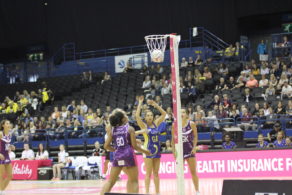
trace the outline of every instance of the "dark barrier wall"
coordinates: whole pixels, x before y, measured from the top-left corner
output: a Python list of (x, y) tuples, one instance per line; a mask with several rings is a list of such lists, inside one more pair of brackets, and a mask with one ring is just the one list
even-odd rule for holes
[[(239, 32), (237, 31), (238, 19), (246, 16), (272, 13), (288, 11), (292, 9), (292, 0), (284, 0), (280, 1), (276, 0), (267, 1), (261, 0), (164, 0), (141, 0), (137, 1), (131, 0), (115, 1), (111, 0), (105, 1), (87, 0), (89, 1), (75, 0), (41, 0), (37, 1), (33, 0), (27, 0), (23, 1), (17, 0), (0, 0), (0, 60), (12, 54), (16, 57), (21, 56), (27, 45), (42, 44), (46, 44), (51, 54), (57, 50), (63, 43), (73, 41), (77, 43), (77, 50), (91, 50), (127, 46), (140, 44), (144, 44), (143, 37), (148, 34), (157, 33), (167, 33), (176, 32), (182, 35), (184, 40), (189, 37), (189, 28), (195, 26), (203, 26), (215, 33), (228, 42), (235, 42), (238, 38)], [(6, 48), (14, 48), (9, 50)]]

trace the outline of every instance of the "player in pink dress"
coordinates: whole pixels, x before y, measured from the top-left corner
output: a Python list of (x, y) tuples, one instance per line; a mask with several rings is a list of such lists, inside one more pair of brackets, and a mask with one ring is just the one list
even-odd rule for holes
[(12, 178), (12, 168), (11, 161), (9, 157), (9, 147), (11, 140), (11, 136), (10, 132), (11, 128), (11, 125), (9, 120), (2, 120), (0, 124), (0, 195), (2, 194), (8, 185)]
[[(137, 145), (136, 140), (135, 131), (133, 127), (129, 126), (127, 114), (123, 110), (119, 109), (115, 109), (110, 116), (110, 126), (107, 127), (107, 134), (108, 136), (105, 142), (104, 147), (107, 151), (114, 152), (113, 162), (113, 166), (111, 170), (109, 178), (103, 187), (101, 194), (102, 195), (107, 192), (110, 192), (116, 181), (119, 175), (122, 170), (126, 173), (128, 177), (127, 186), (127, 193), (139, 193), (138, 176), (138, 169), (136, 161), (136, 158), (134, 150), (144, 153), (148, 155), (152, 154), (150, 152), (141, 148)], [(113, 146), (110, 145), (113, 143)]]

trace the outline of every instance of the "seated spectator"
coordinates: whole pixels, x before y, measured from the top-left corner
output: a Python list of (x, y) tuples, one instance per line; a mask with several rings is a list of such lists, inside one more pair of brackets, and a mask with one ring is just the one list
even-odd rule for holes
[(281, 75), (281, 69), (279, 68), (280, 67), (275, 64), (272, 64), (272, 68), (270, 70), (270, 74), (274, 74), (276, 78), (279, 78)]
[(202, 61), (201, 55), (197, 55), (195, 62), (195, 66), (196, 64), (198, 66), (203, 64), (203, 59)]
[(218, 130), (220, 128), (217, 117), (216, 118), (216, 114), (215, 116), (212, 111), (208, 111), (208, 116), (203, 118), (207, 123), (207, 127), (209, 127), (212, 131), (215, 127), (215, 130)]
[(238, 80), (237, 81), (236, 86), (235, 84), (234, 88), (231, 89), (238, 89), (236, 88), (240, 89), (244, 87), (245, 85), (244, 80), (243, 82), (244, 78), (243, 77)]
[(292, 138), (290, 137), (286, 137), (285, 142), (285, 146), (288, 147), (292, 147)]
[(161, 74), (162, 74), (164, 70), (163, 67), (159, 64), (157, 64), (156, 69), (156, 73)]
[(228, 87), (226, 83), (225, 84), (225, 80), (222, 76), (219, 81), (219, 84), (215, 86), (217, 87), (215, 88), (217, 91), (228, 90)]
[(275, 110), (275, 114), (280, 115), (282, 115), (286, 113), (286, 111), (285, 107), (284, 107), (282, 102), (280, 100), (277, 105), (277, 108)]
[(243, 101), (247, 103), (248, 103), (252, 101), (253, 100), (253, 96), (250, 94), (250, 90), (251, 89), (247, 88), (244, 90)]
[(25, 142), (24, 147), (24, 151), (22, 153), (21, 160), (34, 160), (35, 156), (34, 158), (34, 154), (33, 150), (32, 150), (29, 148), (29, 144), (26, 144)]
[(228, 69), (227, 66), (223, 63), (221, 63), (218, 71), (218, 74), (223, 77), (226, 78), (229, 72), (228, 73)]
[(202, 116), (203, 117), (205, 117), (205, 112), (199, 104), (198, 106), (197, 104), (196, 109), (194, 113), (196, 118), (196, 115), (200, 113)]
[(249, 65), (246, 64), (244, 67), (244, 71), (243, 69), (242, 74), (247, 75), (249, 75), (251, 72), (251, 67), (250, 69)]
[(283, 87), (282, 88), (281, 95), (281, 99), (286, 98), (291, 98), (292, 96), (292, 87), (287, 83), (289, 82), (285, 82)]
[(207, 79), (212, 79), (212, 74), (207, 66), (206, 68), (205, 66), (203, 76)]
[(76, 105), (75, 100), (72, 100), (71, 104), (68, 105), (67, 108), (68, 111), (73, 112), (76, 107)]
[(193, 58), (191, 57), (189, 57), (188, 64), (188, 66), (193, 66), (194, 64)]
[(45, 160), (49, 158), (49, 156), (48, 151), (44, 149), (44, 147), (42, 143), (40, 143), (38, 147), (38, 152), (36, 154), (36, 160)]
[(214, 105), (215, 105), (219, 106), (221, 103), (219, 95), (215, 95), (213, 100), (209, 106), (210, 107), (214, 107)]
[(227, 113), (224, 109), (223, 105), (221, 103), (219, 106), (219, 109), (216, 116), (218, 119), (227, 118), (228, 114)]
[(227, 94), (223, 94), (223, 98), (222, 103), (224, 109), (227, 110), (232, 106), (231, 100), (229, 99)]
[(261, 76), (262, 75), (268, 75), (270, 71), (268, 67), (267, 68), (267, 63), (263, 61), (260, 63), (262, 63), (260, 71)]
[(100, 146), (100, 144), (97, 140), (94, 145), (96, 147), (93, 149), (92, 156), (101, 156), (105, 155), (105, 150), (103, 150)]
[(258, 83), (259, 82), (255, 79), (254, 75), (251, 74), (249, 79), (246, 83), (246, 87), (251, 88), (249, 89), (255, 88), (259, 86)]
[(276, 135), (276, 139), (273, 143), (274, 147), (277, 148), (286, 147), (285, 137), (284, 136), (284, 132), (282, 131), (278, 131)]
[(187, 67), (188, 66), (188, 62), (186, 61), (185, 57), (183, 57), (181, 63), (181, 67), (184, 68), (182, 67)]
[(289, 100), (288, 103), (288, 105), (286, 109), (286, 114), (291, 115), (292, 115), (292, 100)]
[(15, 160), (16, 158), (15, 152), (14, 152), (15, 150), (15, 146), (13, 145), (9, 145), (8, 149), (9, 159), (11, 160)]
[(170, 85), (166, 83), (164, 83), (162, 88), (161, 91), (161, 96), (167, 95), (171, 93), (171, 85)]
[(69, 154), (65, 151), (65, 148), (63, 144), (62, 143), (59, 147), (60, 152), (58, 154), (58, 163), (53, 165), (53, 176), (52, 180), (57, 181), (61, 179), (61, 168), (64, 168), (65, 166), (68, 161)]
[(289, 81), (286, 74), (282, 74), (279, 80), (277, 87), (278, 90), (281, 90), (285, 82), (287, 82), (288, 84)]
[(82, 109), (83, 113), (87, 113), (88, 109), (88, 107), (85, 103), (84, 100), (81, 100), (80, 103), (81, 111)]
[(234, 77), (231, 76), (229, 79), (228, 83), (227, 84), (228, 89), (233, 89), (236, 85), (234, 78)]
[(229, 47), (226, 48), (224, 53), (226, 57), (230, 57), (234, 56), (235, 52), (235, 49), (231, 43), (229, 46)]
[(276, 87), (278, 83), (278, 82), (274, 74), (271, 74), (270, 77), (269, 81), (269, 85), (273, 85), (271, 86)]
[(58, 109), (58, 107), (54, 107), (54, 111), (51, 116), (52, 118), (53, 119), (58, 120), (60, 117), (60, 113)]
[(134, 69), (131, 63), (129, 62), (127, 62), (126, 66), (123, 71), (125, 73), (129, 73), (133, 71)]
[(266, 88), (265, 95), (265, 101), (268, 97), (273, 96), (274, 96), (276, 91), (273, 85), (271, 83), (267, 89)]
[(279, 123), (275, 123), (274, 127), (273, 125), (273, 130), (271, 130), (267, 135), (268, 139), (272, 144), (276, 139), (277, 134), (279, 131), (283, 131), (281, 129), (281, 125)]
[(249, 130), (255, 130), (256, 128), (256, 124), (253, 123), (252, 115), (248, 112), (247, 108), (243, 108), (242, 110), (241, 117), (241, 123), (239, 125), (240, 128), (246, 131)]
[(206, 130), (206, 122), (203, 118), (203, 114), (201, 112), (197, 112), (199, 113), (195, 114), (195, 119), (194, 123), (195, 122), (197, 126), (198, 132), (205, 132)]
[(166, 140), (165, 145), (167, 146), (165, 147), (163, 152), (169, 153), (173, 151), (171, 144), (171, 141), (170, 140)]
[(268, 86), (269, 86), (269, 82), (268, 79), (266, 79), (265, 75), (262, 75), (262, 77), (260, 81), (259, 82), (259, 87), (264, 88)]
[(151, 86), (151, 82), (150, 77), (148, 74), (145, 78), (145, 79), (142, 86), (143, 89), (149, 89)]
[(229, 134), (225, 134), (224, 137), (224, 141), (222, 145), (222, 149), (235, 149), (236, 147), (236, 146), (235, 142), (231, 141), (231, 136)]
[(256, 148), (266, 148), (270, 145), (269, 144), (268, 142), (264, 140), (264, 138), (263, 134), (259, 134), (258, 137), (258, 142), (256, 146)]
[(9, 100), (8, 105), (6, 108), (5, 113), (9, 114), (12, 113), (17, 113), (19, 109), (19, 108), (18, 104), (12, 101), (10, 101)]
[(111, 76), (106, 72), (105, 72), (103, 77), (103, 81), (102, 79), (101, 84), (105, 83), (107, 81), (111, 80)]
[(254, 75), (259, 75), (260, 74), (260, 70), (257, 66), (256, 64), (252, 64), (251, 74)]
[(255, 103), (254, 108), (254, 110), (252, 110), (252, 114), (254, 117), (258, 117), (260, 112), (260, 107), (259, 103)]

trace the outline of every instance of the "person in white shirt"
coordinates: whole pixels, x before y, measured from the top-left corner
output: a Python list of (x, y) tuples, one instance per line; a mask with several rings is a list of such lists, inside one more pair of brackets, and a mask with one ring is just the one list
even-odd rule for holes
[(34, 154), (33, 149), (32, 151), (29, 147), (29, 144), (24, 144), (24, 151), (22, 153), (21, 160), (34, 160), (34, 156), (35, 158)]
[(262, 78), (259, 82), (259, 87), (263, 88), (269, 86), (269, 81), (270, 80), (266, 79), (265, 75), (262, 75)]
[(36, 160), (45, 160), (49, 158), (49, 154), (48, 154), (47, 150), (44, 150), (44, 147), (42, 143), (40, 143), (38, 147), (38, 152), (36, 154)]
[(270, 71), (266, 64), (267, 63), (263, 61), (262, 64), (260, 71), (261, 76), (262, 75), (266, 75), (269, 74)]
[(185, 57), (183, 57), (181, 63), (181, 67), (187, 67), (188, 66), (188, 62), (186, 61)]
[(61, 178), (61, 168), (65, 167), (65, 163), (66, 164), (68, 160), (68, 156), (69, 156), (67, 152), (66, 153), (65, 148), (63, 144), (62, 143), (59, 147), (60, 151), (58, 154), (58, 163), (53, 165), (53, 176), (52, 180), (60, 180)]
[(9, 145), (8, 152), (10, 160), (15, 160), (16, 156), (14, 152), (15, 150), (15, 146), (13, 145)]
[(166, 83), (164, 83), (162, 88), (161, 91), (161, 95), (163, 96), (171, 93), (171, 89), (170, 85), (169, 85)]
[(84, 100), (81, 100), (80, 103), (81, 108), (85, 114), (86, 112), (87, 114), (88, 108), (89, 107), (85, 104)]
[(282, 88), (281, 95), (281, 99), (284, 97), (288, 97), (288, 98), (292, 97), (292, 88), (289, 84), (288, 86), (288, 82), (286, 81), (285, 80), (284, 85)]
[(150, 77), (148, 74), (145, 78), (145, 79), (142, 86), (143, 89), (146, 89), (151, 87), (151, 82)]

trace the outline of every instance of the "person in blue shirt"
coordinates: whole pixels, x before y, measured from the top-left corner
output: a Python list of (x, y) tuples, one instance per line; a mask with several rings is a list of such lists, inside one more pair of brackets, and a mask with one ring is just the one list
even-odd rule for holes
[(224, 137), (224, 141), (226, 142), (223, 142), (222, 147), (224, 149), (235, 149), (236, 147), (236, 143), (232, 141), (231, 140), (231, 136), (229, 134), (225, 134)]
[(284, 133), (283, 131), (279, 131), (277, 134), (277, 138), (275, 142), (274, 140), (274, 144), (273, 142), (275, 148), (287, 147), (286, 146), (286, 142), (284, 138)]
[(261, 43), (258, 44), (257, 49), (257, 54), (259, 55), (259, 59), (262, 59), (260, 57), (261, 55), (265, 55), (267, 52), (266, 48), (267, 49), (265, 42), (264, 44), (264, 40), (261, 40)]
[(256, 146), (256, 148), (266, 148), (270, 145), (269, 144), (268, 142), (264, 140), (264, 138), (263, 134), (259, 134), (258, 137), (258, 142)]

